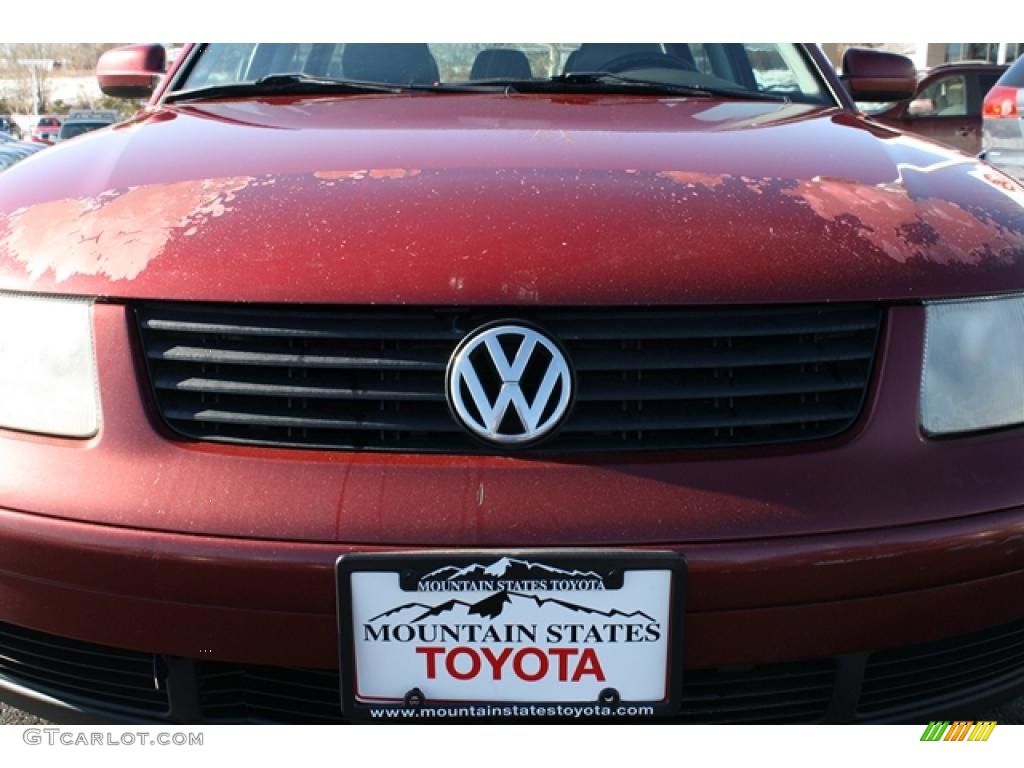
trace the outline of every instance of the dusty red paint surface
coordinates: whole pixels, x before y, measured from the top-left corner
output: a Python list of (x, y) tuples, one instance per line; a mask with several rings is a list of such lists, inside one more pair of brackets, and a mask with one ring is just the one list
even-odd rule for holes
[(634, 97), (418, 96), (228, 102), (158, 109), (116, 130), (57, 147), (0, 175), (0, 289), (102, 295), (94, 311), (103, 421), (100, 434), (86, 442), (0, 433), (0, 619), (97, 642), (185, 656), (213, 647), (213, 658), (332, 667), (338, 658), (332, 562), (342, 552), (383, 547), (647, 546), (682, 551), (691, 566), (685, 654), (692, 665), (753, 662), (850, 652), (962, 632), (1020, 617), (1024, 548), (1023, 441), (1019, 430), (944, 442), (923, 440), (916, 415), (924, 326), (921, 306), (890, 306), (869, 405), (853, 431), (827, 444), (715, 454), (612, 456), (558, 460), (274, 450), (182, 443), (163, 435), (149, 409), (122, 299), (138, 297), (269, 302), (473, 304), (696, 304), (908, 299), (1024, 290), (1024, 189), (965, 156), (902, 137), (838, 109)]
[(210, 221), (229, 212), (236, 193), (247, 186), (250, 180), (246, 178), (198, 180), (131, 188), (122, 193), (106, 192), (91, 198), (57, 200), (17, 210), (8, 217), (6, 244), (10, 257), (24, 265), (30, 280), (34, 281), (51, 271), (56, 284), (78, 275), (101, 276), (113, 281), (133, 280), (161, 253), (172, 232), (188, 237), (194, 235)]
[(969, 158), (891, 133), (836, 110), (800, 106), (623, 97), (417, 96), (218, 103), (162, 108), (128, 127), (55, 149), (51, 163), (22, 163), (0, 179), (0, 288), (136, 297), (268, 301), (452, 303), (694, 303), (878, 299), (1000, 292), (1024, 288), (1024, 190), (1011, 193), (976, 173), (983, 167)]

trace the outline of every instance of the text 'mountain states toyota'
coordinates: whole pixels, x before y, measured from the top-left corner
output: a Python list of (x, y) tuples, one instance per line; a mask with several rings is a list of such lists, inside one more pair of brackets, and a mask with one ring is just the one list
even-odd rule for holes
[(915, 84), (910, 61), (884, 52), (850, 49), (840, 81), (814, 44), (334, 44), (192, 44), (165, 73), (163, 47), (134, 45), (105, 53), (97, 73), (108, 94), (151, 99), (133, 119), (46, 150), (0, 174), (0, 699), (60, 721), (287, 722), (498, 720), (733, 722), (827, 722), (965, 719), (1024, 688), (1024, 186), (977, 159), (870, 122), (852, 102), (906, 99)]

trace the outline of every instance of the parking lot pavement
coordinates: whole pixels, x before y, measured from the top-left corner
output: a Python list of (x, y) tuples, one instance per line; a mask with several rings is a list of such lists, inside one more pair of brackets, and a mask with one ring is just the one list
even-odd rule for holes
[(48, 722), (37, 717), (11, 707), (0, 702), (0, 724), (21, 725), (31, 725), (48, 724)]
[(992, 720), (1004, 724), (1024, 724), (1024, 696), (1014, 700), (989, 711), (979, 719)]
[[(1024, 724), (1024, 696), (1012, 701), (991, 710), (982, 715), (977, 719), (992, 720), (1002, 724)], [(0, 724), (31, 725), (48, 724), (48, 722), (34, 716), (0, 703)]]

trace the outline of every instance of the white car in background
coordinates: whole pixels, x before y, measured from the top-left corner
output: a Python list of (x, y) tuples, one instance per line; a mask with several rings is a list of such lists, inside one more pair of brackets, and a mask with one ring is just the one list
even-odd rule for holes
[(1003, 75), (985, 97), (983, 108), (982, 149), (981, 157), (1002, 170), (1024, 181), (1024, 57), (1020, 57)]

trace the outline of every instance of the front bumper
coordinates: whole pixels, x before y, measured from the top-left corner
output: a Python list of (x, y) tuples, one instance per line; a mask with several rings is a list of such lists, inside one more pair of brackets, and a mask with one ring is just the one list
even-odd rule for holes
[[(14, 703), (63, 719), (302, 720), (321, 722), (341, 718), (337, 706), (337, 635), (333, 569), (337, 555), (366, 547), (233, 540), (117, 529), (0, 510), (0, 659), (0, 695)], [(689, 599), (684, 646), (687, 671), (684, 687), (697, 697), (685, 720), (826, 721), (908, 719), (944, 712), (952, 717), (1018, 691), (1024, 682), (1024, 569), (1024, 508), (952, 522), (840, 536), (800, 537), (756, 545), (730, 543), (677, 547), (689, 558)], [(177, 697), (143, 708), (85, 685), (74, 675), (83, 647), (86, 654), (113, 655), (118, 665), (131, 663), (132, 675), (114, 681), (115, 693), (177, 691)], [(897, 573), (926, 574), (929, 585), (899, 590)], [(41, 644), (55, 654), (57, 676), (34, 647)], [(774, 589), (758, 590), (759, 574), (772, 572)], [(320, 702), (313, 709), (295, 690)], [(249, 699), (275, 705), (247, 707)]]

